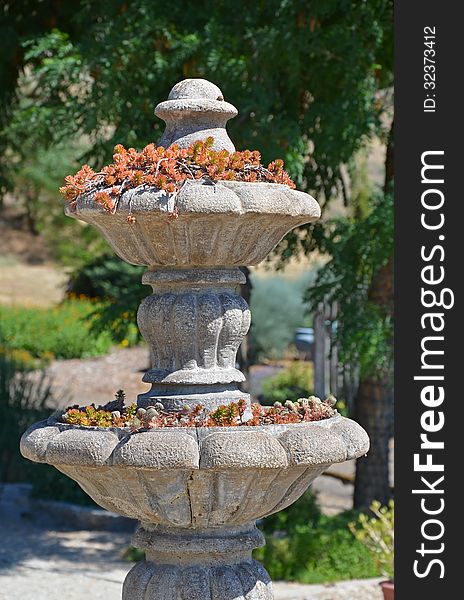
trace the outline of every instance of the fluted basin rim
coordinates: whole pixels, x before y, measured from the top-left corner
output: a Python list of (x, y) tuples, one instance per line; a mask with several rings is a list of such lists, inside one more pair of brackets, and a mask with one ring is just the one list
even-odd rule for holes
[[(67, 215), (87, 222), (94, 226), (102, 233), (116, 253), (126, 262), (151, 267), (175, 268), (236, 267), (259, 264), (288, 232), (297, 226), (317, 220), (320, 215), (320, 208), (316, 200), (306, 193), (294, 190), (283, 184), (259, 182), (220, 181), (210, 185), (204, 180), (187, 180), (175, 198), (164, 191), (152, 187), (140, 186), (122, 193), (113, 215), (94, 202), (92, 194), (78, 196), (75, 206), (64, 209)], [(135, 218), (128, 220), (129, 213)]]
[[(291, 188), (284, 184), (264, 182), (249, 182), (221, 180), (214, 183), (201, 179), (199, 180), (187, 180), (177, 195), (176, 200), (180, 215), (188, 213), (228, 213), (243, 215), (247, 213), (280, 214), (295, 217), (307, 217), (307, 222), (317, 220), (321, 213), (319, 205), (311, 195)], [(122, 193), (114, 217), (119, 213), (131, 213), (135, 215), (149, 212), (169, 214), (172, 209), (170, 202), (170, 194), (153, 186), (139, 186)], [(74, 208), (66, 205), (65, 212), (68, 216), (79, 218), (96, 214), (108, 214), (102, 206), (94, 202), (92, 193), (80, 195)], [(105, 190), (111, 191), (111, 186)]]
[(173, 428), (158, 428), (132, 433), (126, 428), (106, 428), (77, 426), (60, 423), (54, 419), (39, 422), (28, 429), (21, 438), (21, 453), (30, 460), (56, 465), (129, 467), (133, 469), (199, 469), (203, 470), (246, 469), (280, 469), (292, 466), (324, 466), (356, 458), (365, 454), (369, 448), (369, 439), (365, 431), (355, 422), (347, 418), (338, 415), (322, 421), (301, 423), (297, 424), (206, 428), (177, 427)]

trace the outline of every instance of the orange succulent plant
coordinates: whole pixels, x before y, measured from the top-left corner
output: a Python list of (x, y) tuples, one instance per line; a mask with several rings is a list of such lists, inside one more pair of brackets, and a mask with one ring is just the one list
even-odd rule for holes
[[(260, 152), (247, 150), (230, 153), (226, 150), (216, 151), (212, 149), (214, 141), (211, 136), (204, 141), (197, 140), (186, 149), (173, 145), (166, 149), (161, 146), (157, 147), (153, 144), (148, 145), (139, 153), (133, 148), (126, 149), (120, 143), (114, 147), (113, 163), (104, 167), (98, 173), (86, 164), (73, 176), (69, 175), (65, 179), (65, 185), (59, 189), (68, 202), (74, 204), (79, 196), (85, 194), (93, 195), (93, 200), (104, 207), (108, 212), (115, 212), (121, 194), (129, 189), (141, 186), (155, 187), (175, 196), (186, 180), (205, 179), (214, 182), (225, 180), (252, 182), (258, 181), (283, 184), (294, 189), (295, 185), (285, 170), (283, 161), (279, 159), (272, 162), (266, 168), (261, 163)], [(128, 215), (129, 223), (135, 223), (135, 217)], [(170, 216), (177, 218), (177, 211), (175, 207)]]

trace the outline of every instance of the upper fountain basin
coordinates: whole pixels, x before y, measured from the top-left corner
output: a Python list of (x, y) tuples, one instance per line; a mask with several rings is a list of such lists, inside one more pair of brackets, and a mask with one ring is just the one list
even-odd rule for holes
[[(178, 213), (177, 218), (173, 218), (173, 200), (165, 191), (142, 186), (125, 192), (121, 197), (115, 214), (111, 214), (95, 203), (91, 195), (80, 195), (74, 208), (66, 207), (66, 213), (70, 216), (83, 220), (94, 226), (102, 233), (116, 253), (126, 262), (151, 267), (199, 267), (256, 265), (261, 262), (290, 230), (300, 225), (317, 220), (320, 216), (320, 208), (316, 200), (308, 194), (294, 190), (283, 184), (255, 182), (220, 181), (214, 184), (204, 181), (187, 180), (175, 200)], [(129, 223), (126, 218), (130, 213), (136, 218), (135, 223)]]

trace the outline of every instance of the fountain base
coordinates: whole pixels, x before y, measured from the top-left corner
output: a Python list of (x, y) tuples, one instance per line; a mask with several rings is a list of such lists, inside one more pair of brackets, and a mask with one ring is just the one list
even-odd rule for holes
[(253, 523), (239, 528), (191, 530), (156, 527), (145, 524), (139, 527), (133, 539), (133, 544), (145, 550), (147, 559), (134, 566), (127, 576), (123, 588), (122, 600), (162, 600), (272, 600), (273, 596), (271, 580), (264, 568), (251, 557), (252, 549), (264, 545), (264, 539)]

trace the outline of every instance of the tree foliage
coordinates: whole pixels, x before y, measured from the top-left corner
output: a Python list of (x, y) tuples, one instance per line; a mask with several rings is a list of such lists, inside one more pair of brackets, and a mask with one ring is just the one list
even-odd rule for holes
[(374, 301), (369, 296), (370, 287), (376, 274), (389, 263), (393, 252), (394, 233), (393, 212), (393, 201), (391, 195), (378, 195), (374, 201), (371, 212), (365, 217), (360, 219), (339, 219), (329, 222), (324, 235), (318, 242), (321, 250), (331, 256), (330, 261), (319, 271), (315, 285), (309, 289), (306, 295), (310, 308), (316, 310), (320, 302), (338, 302), (339, 307), (337, 336), (340, 343), (340, 361), (349, 364), (359, 365), (361, 369), (361, 376), (374, 375), (380, 378), (391, 378), (393, 339), (392, 306)]
[(298, 186), (321, 193), (328, 199), (341, 184), (340, 166), (349, 160), (372, 132), (381, 128), (378, 90), (391, 82), (390, 58), (392, 4), (390, 0), (353, 1), (347, 0), (271, 0), (264, 2), (244, 1), (239, 11), (236, 2), (161, 3), (148, 0), (104, 0), (96, 7), (94, 2), (83, 0), (65, 28), (33, 33), (22, 40), (23, 64), (13, 118), (7, 129), (8, 138), (19, 147), (23, 138), (53, 145), (72, 136), (89, 136), (88, 159), (95, 164), (108, 160), (116, 142), (141, 148), (158, 137), (163, 127), (159, 120), (153, 125), (153, 104), (166, 98), (172, 84), (186, 77), (204, 77), (218, 83), (227, 99), (240, 107), (240, 116), (230, 123), (229, 129), (238, 149), (259, 146), (266, 162), (279, 155), (284, 159)]
[[(228, 123), (229, 132), (238, 149), (259, 147), (265, 162), (281, 156), (298, 188), (314, 193), (323, 206), (338, 194), (350, 201), (344, 168), (374, 134), (385, 138), (385, 93), (392, 82), (392, 0), (243, 0), (238, 4), (231, 0), (165, 3), (148, 0), (114, 0), (67, 2), (45, 0), (33, 8), (12, 3), (4, 8), (2, 28), (14, 33), (5, 68), (0, 74), (6, 83), (1, 105), (6, 172), (12, 172), (32, 147), (39, 148), (65, 143), (75, 149), (76, 159), (95, 167), (110, 160), (115, 143), (141, 148), (157, 140), (165, 124), (153, 117), (153, 105), (166, 98), (173, 84), (186, 77), (204, 77), (220, 85), (226, 99), (239, 107), (239, 116)], [(320, 282), (327, 287), (330, 278), (346, 268), (349, 256), (356, 262), (346, 271), (344, 285), (336, 285), (331, 294), (348, 300), (345, 288), (354, 292), (356, 300), (349, 300), (345, 316), (350, 319), (350, 305), (360, 305), (377, 264), (374, 247), (355, 248), (363, 236), (354, 234), (355, 222), (348, 221), (327, 227), (324, 222), (302, 227), (288, 235), (278, 249), (283, 261), (301, 250), (307, 253), (316, 247), (335, 256)], [(370, 303), (356, 329), (377, 323), (377, 335), (382, 337), (387, 322), (377, 318)], [(369, 219), (373, 220), (378, 210), (390, 210), (392, 203), (378, 201)], [(370, 220), (360, 222), (359, 227), (369, 228)], [(361, 268), (357, 252), (364, 252)]]

